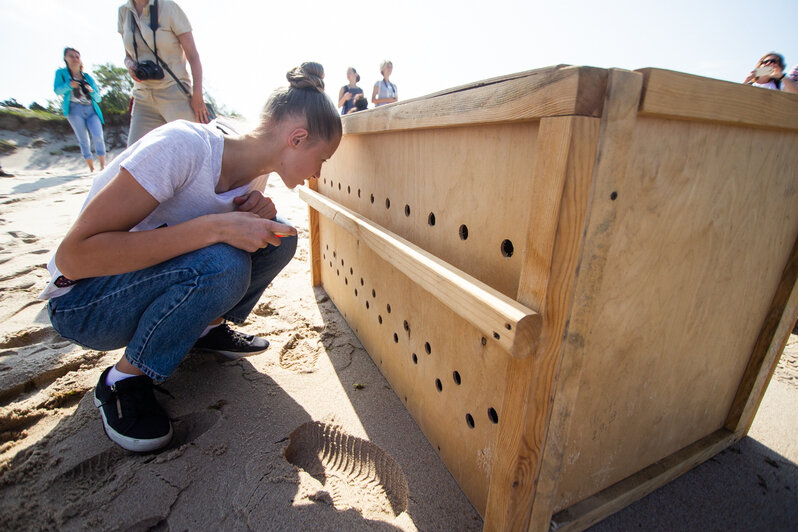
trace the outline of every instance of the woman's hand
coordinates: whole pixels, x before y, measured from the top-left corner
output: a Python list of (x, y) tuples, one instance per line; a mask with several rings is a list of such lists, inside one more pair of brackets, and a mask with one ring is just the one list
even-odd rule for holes
[(255, 214), (262, 218), (272, 220), (277, 214), (277, 210), (271, 198), (263, 196), (260, 191), (254, 190), (247, 194), (233, 198), (233, 201), (236, 206), (236, 210), (240, 212), (250, 212)]
[(209, 122), (207, 110), (202, 95), (200, 94), (193, 93), (191, 97), (190, 104), (193, 111), (197, 122), (205, 124)]
[(137, 82), (142, 82), (136, 75), (136, 62), (128, 55), (126, 55), (124, 62), (125, 65), (128, 70), (129, 74), (133, 80)]
[(279, 235), (284, 236), (291, 236), (296, 235), (296, 228), (271, 220), (265, 219), (252, 212), (233, 211), (233, 212), (214, 215), (218, 220), (217, 226), (222, 236), (221, 241), (235, 247), (251, 253), (263, 248), (270, 244), (278, 247), (281, 243)]
[(80, 85), (77, 81), (73, 80), (72, 79), (69, 83), (70, 87), (74, 88), (78, 88)]

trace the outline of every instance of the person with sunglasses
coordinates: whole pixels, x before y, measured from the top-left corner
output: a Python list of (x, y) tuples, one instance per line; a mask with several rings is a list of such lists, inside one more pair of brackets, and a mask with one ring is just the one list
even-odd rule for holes
[(744, 81), (744, 83), (755, 86), (773, 90), (778, 90), (795, 93), (798, 93), (798, 85), (784, 73), (785, 65), (784, 56), (775, 52), (770, 52), (761, 58), (754, 69), (751, 71)]

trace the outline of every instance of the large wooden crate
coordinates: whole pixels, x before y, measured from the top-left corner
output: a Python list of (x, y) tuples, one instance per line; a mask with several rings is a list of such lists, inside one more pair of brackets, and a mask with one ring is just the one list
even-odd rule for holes
[(313, 283), (324, 287), (483, 518), (487, 529), (583, 529), (669, 481), (745, 436), (798, 313), (798, 96), (655, 69), (631, 71), (559, 66), (493, 79), (345, 117), (342, 143), (317, 182), (300, 192), (311, 208)]

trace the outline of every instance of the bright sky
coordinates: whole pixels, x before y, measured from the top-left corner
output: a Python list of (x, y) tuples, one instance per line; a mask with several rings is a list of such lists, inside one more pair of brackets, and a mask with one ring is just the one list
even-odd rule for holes
[[(350, 64), (361, 74), (361, 86), (368, 95), (379, 77), (380, 60), (389, 59), (395, 64), (391, 79), (398, 87), (400, 99), (408, 99), (466, 83), (515, 72), (559, 64), (627, 68), (658, 67), (740, 82), (763, 54), (773, 50), (784, 54), (790, 68), (798, 63), (798, 36), (793, 29), (798, 17), (798, 0), (773, 0), (769, 2), (682, 0), (652, 2), (644, 0), (497, 0), (482, 2), (471, 0), (420, 0), (356, 2), (320, 0), (245, 1), (177, 0), (190, 19), (205, 73), (205, 88), (220, 103), (254, 120), (272, 89), (285, 84), (285, 71), (309, 59), (325, 65), (327, 91), (335, 101)], [(13, 97), (25, 105), (54, 98), (52, 87), (54, 71), (63, 65), (62, 52), (65, 46), (77, 47), (89, 72), (94, 65), (110, 62), (122, 66), (124, 53), (117, 27), (117, 10), (122, 0), (0, 0), (0, 41), (7, 64), (0, 82), (0, 101)]]

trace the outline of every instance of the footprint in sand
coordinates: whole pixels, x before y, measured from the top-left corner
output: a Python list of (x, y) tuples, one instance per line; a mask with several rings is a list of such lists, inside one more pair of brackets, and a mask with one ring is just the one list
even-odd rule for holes
[(366, 515), (399, 515), (407, 509), (409, 492), (406, 476), (397, 462), (378, 446), (369, 441), (345, 433), (339, 427), (319, 422), (307, 422), (291, 432), (289, 445), (285, 448), (284, 455), (288, 462), (305, 471), (324, 485), (324, 489), (311, 496), (312, 500), (331, 503), (337, 509), (342, 511), (353, 508)]
[[(121, 466), (132, 461), (139, 461), (142, 455), (131, 453), (115, 445), (111, 444), (107, 449), (86, 459), (81, 461), (57, 477), (52, 483), (57, 493), (72, 492), (81, 492), (95, 488), (98, 483), (102, 483), (116, 473)], [(157, 454), (154, 463), (163, 463), (183, 454), (173, 452), (194, 441), (207, 432), (218, 422), (221, 416), (217, 411), (208, 410), (187, 414), (172, 421), (174, 433), (172, 440), (167, 448)], [(98, 432), (102, 429), (98, 424)]]
[(317, 334), (313, 334), (310, 338), (305, 337), (304, 333), (294, 333), (281, 350), (279, 356), (279, 363), (281, 368), (298, 373), (309, 373), (314, 371), (319, 357), (319, 353), (323, 348)]
[(257, 315), (263, 317), (268, 317), (274, 315), (276, 311), (272, 306), (270, 301), (257, 305), (253, 312)]
[(46, 327), (42, 328), (29, 328), (11, 333), (0, 338), (0, 349), (4, 349), (26, 347), (38, 343), (46, 342), (52, 344), (62, 340), (52, 327)]
[(19, 231), (10, 231), (7, 233), (16, 238), (21, 239), (25, 243), (34, 243), (38, 241), (38, 237), (34, 235), (25, 232)]

